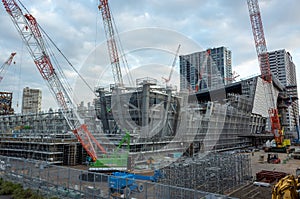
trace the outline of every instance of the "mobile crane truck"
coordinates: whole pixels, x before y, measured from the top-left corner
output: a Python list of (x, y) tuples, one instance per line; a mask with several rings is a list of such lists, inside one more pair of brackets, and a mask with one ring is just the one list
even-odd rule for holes
[(136, 191), (141, 192), (145, 189), (143, 183), (139, 183), (135, 180), (140, 180), (156, 182), (161, 178), (164, 176), (160, 170), (154, 170), (154, 175), (150, 176), (147, 176), (136, 174), (124, 172), (115, 172), (110, 176), (109, 177), (108, 181), (110, 192), (112, 196), (117, 196), (121, 194), (124, 194), (125, 198), (128, 198), (132, 191)]

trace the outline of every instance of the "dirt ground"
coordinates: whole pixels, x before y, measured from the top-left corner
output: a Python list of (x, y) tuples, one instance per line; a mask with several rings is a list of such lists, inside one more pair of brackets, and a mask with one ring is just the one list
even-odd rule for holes
[[(251, 156), (252, 175), (255, 176), (257, 172), (259, 172), (262, 170), (277, 171), (284, 172), (289, 174), (296, 175), (296, 169), (299, 168), (300, 168), (300, 160), (291, 158), (290, 155), (289, 155), (285, 153), (278, 153), (281, 163), (279, 164), (271, 164), (267, 163), (267, 161), (268, 153), (265, 153), (264, 151), (254, 152), (254, 156)], [(264, 162), (262, 163), (259, 162), (260, 156), (263, 155), (264, 157)]]
[[(263, 151), (257, 151), (259, 152), (254, 152), (254, 154), (250, 153), (251, 159), (252, 175), (256, 181), (255, 177), (257, 173), (263, 170), (273, 171), (284, 172), (289, 174), (296, 175), (296, 169), (300, 167), (300, 160), (291, 158), (289, 154), (283, 153), (278, 153), (281, 163), (279, 164), (271, 164), (267, 163), (267, 161), (268, 153), (267, 153)], [(262, 187), (254, 185), (251, 183), (242, 187), (239, 189), (230, 194), (230, 196), (235, 197), (242, 199), (254, 198), (257, 199), (270, 199), (271, 197), (272, 192), (272, 188), (276, 182), (272, 182), (271, 187)], [(260, 160), (261, 160), (261, 156), (265, 157), (264, 158), (262, 163)]]

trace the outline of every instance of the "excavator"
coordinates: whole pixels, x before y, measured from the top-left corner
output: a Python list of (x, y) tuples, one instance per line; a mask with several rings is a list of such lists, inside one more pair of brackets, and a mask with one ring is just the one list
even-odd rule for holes
[(296, 177), (292, 175), (288, 175), (283, 178), (279, 180), (273, 188), (272, 193), (272, 199), (299, 199), (300, 197), (299, 193), (300, 189), (300, 185), (299, 180), (300, 176), (299, 175)]

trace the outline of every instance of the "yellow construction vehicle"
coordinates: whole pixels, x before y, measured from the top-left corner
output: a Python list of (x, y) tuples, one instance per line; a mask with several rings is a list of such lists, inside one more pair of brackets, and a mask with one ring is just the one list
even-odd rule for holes
[(289, 175), (279, 180), (273, 188), (272, 193), (272, 199), (299, 199), (300, 197), (298, 191), (300, 188), (299, 177), (295, 178), (293, 175)]

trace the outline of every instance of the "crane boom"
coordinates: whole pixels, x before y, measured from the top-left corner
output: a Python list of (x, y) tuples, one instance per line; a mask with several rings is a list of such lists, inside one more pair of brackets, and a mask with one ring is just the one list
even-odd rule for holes
[(101, 146), (92, 134), (88, 130), (87, 126), (77, 113), (75, 104), (70, 96), (71, 96), (68, 91), (72, 90), (67, 85), (62, 83), (61, 79), (64, 77), (62, 72), (56, 71), (51, 61), (45, 45), (43, 36), (40, 31), (38, 24), (35, 18), (30, 14), (26, 14), (24, 15), (21, 9), (15, 0), (2, 0), (4, 6), (20, 35), (24, 43), (25, 43), (30, 54), (41, 75), (42, 76), (60, 108), (68, 124), (76, 137), (80, 142), (84, 148), (95, 162), (97, 158), (96, 149), (100, 149), (104, 153), (106, 153), (105, 149)]
[(109, 7), (108, 0), (100, 0), (100, 3), (98, 7), (101, 12), (103, 20), (104, 28), (105, 30), (109, 54), (112, 67), (112, 71), (115, 84), (118, 86), (123, 86), (123, 80), (120, 65), (118, 50), (116, 40), (115, 38), (116, 36), (113, 26), (112, 19), (112, 15)]
[(8, 66), (11, 65), (13, 59), (16, 54), (15, 51), (13, 54), (12, 52), (9, 58), (8, 58), (0, 68), (0, 83), (4, 77), (4, 75)]
[(179, 52), (181, 45), (182, 44), (179, 44), (175, 54), (175, 56), (173, 60), (172, 67), (170, 72), (168, 78), (161, 77), (165, 80), (165, 83), (168, 83), (171, 79), (174, 69), (176, 62)]
[(275, 140), (278, 146), (282, 145), (283, 141), (283, 132), (281, 128), (280, 121), (278, 113), (278, 109), (276, 108), (276, 104), (273, 95), (272, 80), (272, 76), (271, 72), (270, 67), (268, 52), (265, 38), (264, 33), (262, 21), (259, 7), (258, 0), (247, 0), (250, 18), (256, 49), (257, 54), (260, 67), (261, 73), (262, 78), (266, 85), (268, 92), (266, 92), (266, 96), (271, 104), (268, 111), (271, 123), (271, 130), (274, 135)]
[(258, 4), (258, 0), (247, 0), (252, 28), (255, 44), (258, 57), (259, 61), (262, 78), (265, 82), (271, 83), (272, 81), (272, 76), (271, 74), (267, 47), (265, 38), (264, 33), (259, 6)]

